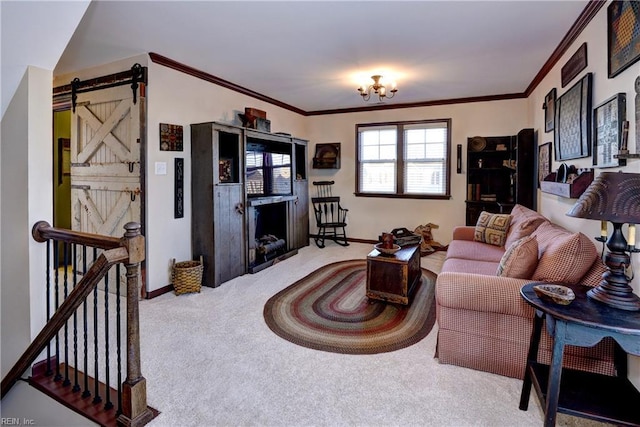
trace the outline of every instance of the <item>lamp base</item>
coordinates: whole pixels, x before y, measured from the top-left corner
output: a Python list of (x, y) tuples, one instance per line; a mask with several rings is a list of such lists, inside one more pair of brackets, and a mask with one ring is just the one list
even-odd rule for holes
[(615, 251), (609, 251), (605, 257), (605, 263), (609, 270), (602, 275), (603, 279), (598, 286), (588, 291), (586, 296), (615, 308), (630, 311), (640, 311), (640, 297), (634, 294), (632, 289), (629, 285), (629, 280), (625, 273), (625, 268), (630, 264), (630, 257), (625, 252)]
[(606, 304), (614, 308), (629, 311), (640, 311), (640, 297), (632, 293), (632, 289), (628, 286), (628, 292), (622, 291), (622, 293), (617, 291), (614, 293), (608, 290), (601, 285), (600, 285), (587, 292), (587, 296), (602, 303)]

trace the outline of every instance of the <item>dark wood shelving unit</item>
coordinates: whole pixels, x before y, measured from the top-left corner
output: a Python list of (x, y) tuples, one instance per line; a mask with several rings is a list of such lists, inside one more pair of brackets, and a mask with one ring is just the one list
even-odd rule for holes
[(533, 129), (523, 129), (517, 135), (503, 136), (473, 137), (467, 139), (467, 169), (466, 225), (475, 225), (482, 211), (497, 213), (510, 213), (512, 207), (517, 203), (535, 210), (534, 171), (535, 163), (533, 133)]
[[(216, 122), (191, 124), (192, 188), (192, 249), (194, 256), (202, 256), (204, 261), (203, 285), (213, 287), (246, 273), (255, 273), (297, 253), (298, 249), (309, 244), (309, 195), (307, 171), (307, 149), (308, 141), (283, 134), (277, 134)], [(274, 165), (270, 162), (276, 158), (283, 163)], [(274, 236), (274, 241), (260, 240)]]

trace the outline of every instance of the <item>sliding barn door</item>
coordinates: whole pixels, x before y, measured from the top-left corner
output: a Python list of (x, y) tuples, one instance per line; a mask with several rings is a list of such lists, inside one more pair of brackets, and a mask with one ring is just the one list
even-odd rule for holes
[(140, 110), (141, 100), (139, 95), (134, 105), (132, 91), (129, 85), (78, 94), (75, 111), (72, 115), (71, 146), (71, 200), (72, 230), (118, 237), (123, 236), (125, 224), (132, 221), (141, 223), (141, 154), (140, 141), (141, 127)]

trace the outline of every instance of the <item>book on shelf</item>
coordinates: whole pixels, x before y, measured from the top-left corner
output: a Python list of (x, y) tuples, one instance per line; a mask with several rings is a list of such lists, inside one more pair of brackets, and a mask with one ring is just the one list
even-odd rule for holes
[(481, 184), (468, 184), (467, 193), (467, 200), (470, 201), (480, 201), (481, 199)]

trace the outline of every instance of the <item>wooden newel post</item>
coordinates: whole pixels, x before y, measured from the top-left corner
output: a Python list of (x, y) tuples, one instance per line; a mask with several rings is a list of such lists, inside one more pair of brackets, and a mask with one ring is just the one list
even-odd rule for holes
[(140, 348), (138, 291), (139, 287), (138, 278), (139, 266), (145, 257), (145, 240), (141, 233), (141, 224), (133, 222), (129, 222), (124, 227), (126, 231), (121, 241), (122, 246), (127, 248), (129, 255), (129, 261), (125, 264), (127, 281), (127, 341), (126, 345), (127, 363), (127, 375), (122, 388), (122, 408), (117, 420), (119, 424), (127, 426), (142, 426), (148, 423), (154, 416), (151, 410), (147, 405), (146, 384), (146, 379), (142, 376), (140, 364)]

